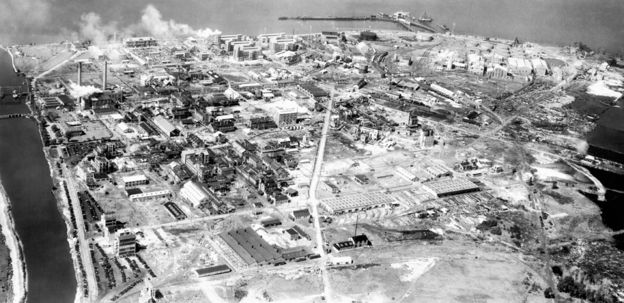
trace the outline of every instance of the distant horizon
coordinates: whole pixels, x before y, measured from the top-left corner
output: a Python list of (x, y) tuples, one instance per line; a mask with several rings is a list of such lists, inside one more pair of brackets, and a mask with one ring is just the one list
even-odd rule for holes
[(323, 0), (312, 3), (275, 0), (241, 0), (230, 3), (211, 1), (190, 0), (172, 10), (172, 3), (164, 0), (123, 2), (118, 0), (104, 2), (88, 3), (78, 0), (8, 0), (9, 9), (0, 13), (0, 24), (5, 30), (0, 36), (0, 40), (9, 45), (20, 44), (59, 42), (65, 40), (78, 41), (83, 39), (85, 24), (96, 24), (106, 31), (115, 30), (120, 33), (137, 30), (148, 7), (154, 7), (151, 16), (158, 12), (163, 22), (158, 24), (173, 24), (183, 26), (178, 30), (216, 30), (226, 33), (240, 33), (254, 36), (262, 33), (279, 31), (289, 33), (293, 31), (307, 32), (309, 27), (328, 29), (341, 25), (337, 22), (307, 23), (276, 20), (281, 16), (363, 16), (384, 12), (407, 11), (417, 17), (426, 11), (438, 23), (453, 27), (454, 22), (456, 34), (512, 39), (517, 37), (521, 40), (544, 44), (565, 45), (581, 42), (596, 50), (604, 49), (612, 54), (624, 54), (624, 41), (613, 37), (624, 37), (624, 2), (616, 0), (606, 0), (599, 3), (589, 0), (528, 0), (524, 1), (500, 0), (445, 0), (441, 1), (421, 0), (400, 0), (389, 3), (375, 0), (349, 1)]

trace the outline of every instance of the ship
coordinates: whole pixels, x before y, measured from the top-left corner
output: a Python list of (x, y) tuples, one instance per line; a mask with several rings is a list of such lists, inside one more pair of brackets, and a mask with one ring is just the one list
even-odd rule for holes
[(432, 18), (428, 15), (426, 11), (425, 11), (423, 15), (418, 19), (419, 22), (424, 23), (429, 23), (433, 21), (433, 18)]
[(283, 17), (279, 17), (278, 20), (288, 20), (288, 17), (282, 16)]

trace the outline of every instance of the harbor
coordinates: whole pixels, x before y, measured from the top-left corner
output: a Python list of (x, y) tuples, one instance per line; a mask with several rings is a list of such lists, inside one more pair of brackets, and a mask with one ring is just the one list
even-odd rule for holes
[(361, 16), (353, 16), (349, 17), (341, 16), (330, 16), (326, 17), (304, 16), (290, 17), (282, 16), (277, 19), (281, 21), (291, 20), (300, 21), (364, 21), (387, 22), (396, 24), (409, 31), (423, 31), (433, 33), (441, 33), (448, 32), (449, 28), (445, 25), (432, 25), (433, 19), (426, 14), (417, 19), (410, 16), (409, 13), (402, 12), (398, 12), (392, 15), (381, 13), (377, 15)]

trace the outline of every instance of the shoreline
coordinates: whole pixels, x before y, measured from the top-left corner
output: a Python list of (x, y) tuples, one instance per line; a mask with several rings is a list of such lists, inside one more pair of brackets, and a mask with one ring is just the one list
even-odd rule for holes
[(11, 58), (11, 61), (13, 69), (15, 73), (19, 73), (19, 72), (15, 64), (15, 58), (13, 54), (10, 50), (10, 47), (1, 46), (0, 44), (0, 49), (1, 49), (7, 52)]
[(12, 303), (21, 303), (26, 302), (28, 285), (27, 287), (27, 275), (26, 264), (24, 258), (22, 246), (14, 226), (15, 226), (11, 212), (11, 206), (9, 198), (0, 179), (0, 224), (2, 227), (2, 232), (6, 238), (5, 243), (9, 250), (11, 259), (11, 266), (13, 272), (11, 276), (12, 286)]
[[(52, 191), (52, 193), (56, 201), (57, 210), (58, 210), (66, 226), (66, 239), (69, 246), (70, 254), (74, 270), (74, 274), (76, 281), (76, 288), (74, 302), (75, 303), (85, 302), (85, 298), (81, 295), (83, 290), (80, 283), (81, 279), (80, 266), (79, 262), (80, 258), (80, 252), (74, 248), (78, 239), (73, 237), (71, 232), (72, 226), (70, 216), (71, 209), (69, 203), (66, 199), (65, 187), (61, 186), (66, 181), (58, 180), (54, 177), (54, 172), (51, 158), (43, 141), (41, 132), (38, 127), (39, 133), (39, 139), (41, 140), (42, 148), (49, 172), (52, 185), (56, 179), (59, 182), (58, 187), (56, 192)], [(39, 122), (37, 118), (33, 118), (33, 120), (38, 126)]]

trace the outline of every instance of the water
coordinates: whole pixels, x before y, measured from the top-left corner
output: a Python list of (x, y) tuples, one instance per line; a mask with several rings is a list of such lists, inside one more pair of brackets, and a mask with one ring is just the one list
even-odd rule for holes
[[(120, 33), (129, 25), (139, 22), (142, 10), (150, 3), (161, 11), (164, 19), (187, 23), (196, 28), (210, 27), (218, 29), (225, 33), (257, 34), (271, 32), (304, 33), (310, 30), (329, 29), (336, 23), (277, 21), (278, 16), (338, 16), (369, 15), (381, 12), (390, 13), (401, 10), (410, 12), (418, 17), (426, 10), (438, 24), (456, 25), (456, 32), (502, 37), (512, 39), (518, 36), (521, 40), (545, 43), (566, 44), (576, 41), (582, 41), (593, 47), (624, 53), (624, 13), (624, 2), (620, 0), (453, 0), (326, 0), (304, 1), (264, 0), (243, 0), (233, 1), (199, 0), (174, 1), (166, 0), (140, 0), (130, 1), (120, 0), (98, 1), (68, 0), (9, 0), (9, 2), (26, 2), (32, 5), (21, 10), (18, 4), (15, 9), (6, 10), (5, 17), (0, 11), (0, 27), (4, 29), (0, 36), (0, 40), (23, 43), (47, 41), (54, 42), (72, 37), (72, 33), (79, 33), (80, 16), (91, 11), (101, 15), (102, 24), (116, 22)], [(377, 27), (381, 22), (369, 26)]]
[[(12, 203), (12, 211), (18, 235), (22, 243), (27, 267), (28, 283), (28, 303), (49, 302), (74, 302), (76, 283), (72, 260), (70, 256), (66, 233), (66, 226), (58, 210), (55, 199), (51, 192), (52, 184), (42, 147), (37, 124), (28, 118), (0, 120), (0, 176), (4, 187)], [(23, 81), (15, 75), (10, 65), (10, 58), (3, 50), (0, 54), (0, 85), (14, 85), (19, 84)]]
[[(137, 23), (146, 4), (154, 4), (162, 13), (164, 19), (187, 23), (196, 28), (207, 27), (215, 28), (227, 33), (240, 33), (253, 35), (272, 32), (301, 33), (336, 28), (343, 29), (369, 27), (394, 29), (390, 24), (363, 22), (312, 22), (278, 21), (278, 16), (350, 16), (375, 14), (379, 12), (409, 11), (417, 16), (426, 10), (438, 24), (446, 24), (460, 34), (474, 34), (554, 44), (568, 44), (575, 41), (582, 41), (594, 48), (603, 48), (613, 52), (624, 52), (624, 3), (620, 0), (438, 0), (396, 0), (392, 1), (352, 0), (287, 1), (281, 0), (244, 0), (234, 1), (198, 0), (177, 1), (163, 0), (142, 0), (130, 1), (120, 0), (98, 1), (68, 0), (7, 0), (8, 6), (0, 11), (0, 44), (53, 42), (79, 38), (80, 15), (96, 11), (101, 17), (101, 24), (115, 22), (120, 33), (129, 25)], [(51, 183), (35, 124), (27, 119), (0, 120), (0, 175), (14, 206), (14, 214), (18, 232), (23, 244), (28, 266), (29, 302), (69, 302), (73, 300), (76, 283), (66, 240), (66, 231), (50, 191)], [(607, 225), (616, 228), (623, 210), (616, 205), (624, 205), (624, 196), (609, 194), (607, 207), (603, 206), (603, 216)], [(0, 58), (0, 85), (14, 85), (20, 82), (7, 63), (7, 54), (1, 53)]]
[[(588, 168), (592, 174), (601, 181), (605, 187), (616, 190), (617, 191), (608, 190), (606, 194), (606, 202), (601, 202), (594, 199), (595, 203), (601, 208), (602, 214), (602, 220), (605, 225), (616, 231), (624, 229), (624, 220), (622, 220), (622, 215), (624, 215), (624, 183), (622, 183), (622, 179), (624, 176), (595, 169)], [(615, 237), (616, 246), (620, 249), (624, 251), (624, 235), (620, 235)]]

